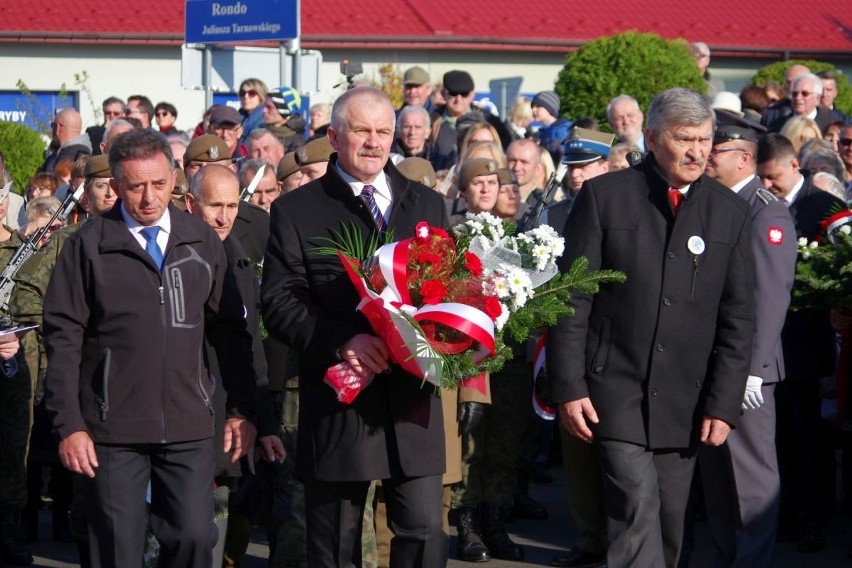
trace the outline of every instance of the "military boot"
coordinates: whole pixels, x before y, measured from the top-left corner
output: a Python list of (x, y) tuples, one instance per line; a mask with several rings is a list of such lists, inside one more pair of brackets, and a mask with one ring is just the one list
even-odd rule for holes
[(457, 552), (459, 559), (468, 562), (485, 562), (490, 560), (488, 550), (483, 543), (481, 535), (481, 530), (479, 526), (478, 510), (470, 507), (462, 507), (457, 509), (457, 529), (458, 533), (457, 544)]
[(488, 551), (493, 558), (508, 560), (521, 560), (524, 556), (523, 549), (511, 540), (506, 530), (501, 517), (499, 504), (492, 503), (488, 503), (483, 506), (483, 526), (482, 537)]
[(4, 506), (0, 510), (0, 558), (8, 565), (21, 566), (25, 566), (33, 563), (33, 558), (29, 551), (22, 545), (18, 538), (19, 526), (19, 512), (16, 507)]

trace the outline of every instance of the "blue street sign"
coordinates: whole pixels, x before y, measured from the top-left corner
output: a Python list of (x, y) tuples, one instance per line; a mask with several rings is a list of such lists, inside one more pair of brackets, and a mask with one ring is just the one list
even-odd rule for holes
[(185, 42), (204, 44), (222, 42), (276, 41), (292, 39), (299, 37), (298, 20), (298, 0), (186, 0), (185, 21)]

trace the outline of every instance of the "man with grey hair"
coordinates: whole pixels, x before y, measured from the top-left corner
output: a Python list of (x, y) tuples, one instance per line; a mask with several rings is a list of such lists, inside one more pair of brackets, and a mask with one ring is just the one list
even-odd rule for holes
[(819, 106), (820, 101), (823, 90), (822, 80), (817, 75), (810, 73), (803, 73), (793, 79), (788, 95), (791, 102), (792, 116), (780, 117), (767, 126), (768, 132), (780, 132), (787, 120), (794, 116), (802, 116), (814, 120), (822, 131), (832, 121), (843, 119), (834, 111), (830, 111)]
[(577, 315), (560, 320), (548, 333), (548, 373), (563, 427), (582, 440), (595, 444), (604, 474), (605, 504), (609, 537), (608, 566), (676, 566), (680, 554), (685, 513), (698, 444), (721, 445), (738, 419), (748, 373), (754, 329), (754, 272), (748, 204), (722, 185), (703, 174), (714, 133), (714, 112), (700, 93), (678, 87), (659, 94), (650, 105), (645, 136), (650, 155), (639, 165), (586, 180), (575, 201), (565, 229), (566, 249), (559, 268), (566, 270), (578, 257), (587, 257), (590, 269), (610, 268), (627, 273), (626, 283), (605, 285), (597, 295), (579, 294), (570, 301)]
[(628, 95), (620, 95), (613, 98), (609, 103), (606, 110), (607, 119), (619, 142), (637, 146), (643, 154), (647, 151), (642, 127), (644, 116), (636, 99)]
[(789, 118), (792, 114), (792, 106), (789, 94), (794, 79), (799, 76), (811, 72), (809, 68), (800, 64), (794, 64), (788, 68), (785, 74), (785, 80), (784, 91), (788, 96), (766, 108), (761, 117), (760, 123), (767, 127), (781, 117), (785, 117)]
[(285, 148), (279, 138), (274, 135), (271, 131), (265, 128), (259, 128), (252, 131), (248, 139), (248, 153), (251, 158), (259, 158), (264, 160), (270, 164), (273, 170), (277, 168), (278, 164), (285, 153)]
[[(271, 209), (271, 226), (264, 267), (262, 294), (264, 322), (271, 336), (282, 340), (299, 354), (300, 405), (311, 410), (299, 414), (297, 474), (305, 486), (308, 565), (319, 568), (361, 565), (361, 526), (370, 481), (382, 479), (390, 526), (395, 536), (391, 542), (390, 561), (391, 566), (438, 567), (446, 565), (449, 544), (441, 522), (442, 475), (446, 468), (441, 401), (432, 388), (421, 388), (421, 380), (389, 361), (387, 348), (356, 310), (358, 298), (337, 258), (315, 254), (315, 249), (344, 229), (367, 241), (393, 231), (394, 239), (411, 237), (419, 221), (446, 228), (447, 220), (443, 200), (437, 192), (403, 177), (389, 160), (396, 116), (390, 100), (378, 88), (360, 87), (346, 91), (334, 104), (327, 136), (336, 153), (332, 155), (325, 175), (276, 200)], [(347, 362), (355, 374), (372, 381), (351, 404), (340, 404), (334, 390), (323, 381), (328, 368)]]
[(276, 177), (276, 168), (266, 161), (260, 158), (254, 158), (243, 163), (240, 169), (239, 176), (240, 186), (244, 188), (248, 187), (261, 167), (265, 166), (263, 174), (259, 182), (248, 199), (249, 203), (256, 205), (268, 212), (271, 206), (272, 202), (280, 196), (281, 190)]
[(711, 54), (709, 46), (703, 42), (694, 42), (689, 45), (689, 51), (695, 60), (698, 67), (707, 85), (706, 99), (711, 100), (718, 93), (726, 89), (725, 84), (723, 80), (712, 76), (708, 68), (711, 58)]
[(822, 148), (818, 147), (806, 153), (801, 157), (801, 168), (814, 174), (820, 172), (825, 172), (831, 174), (839, 180), (844, 180), (845, 170), (844, 164), (838, 153), (828, 148)]
[(430, 129), (430, 121), (429, 112), (421, 105), (406, 105), (399, 111), (397, 119), (396, 137), (393, 148), (394, 152), (406, 157), (420, 157), (428, 160), (431, 149), (431, 143), (429, 139)]

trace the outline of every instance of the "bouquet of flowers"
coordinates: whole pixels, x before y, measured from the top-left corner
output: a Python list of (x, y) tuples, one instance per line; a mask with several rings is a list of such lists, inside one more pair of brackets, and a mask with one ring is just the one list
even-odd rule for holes
[[(413, 238), (390, 243), (373, 250), (360, 251), (360, 243), (351, 242), (352, 233), (344, 230), (343, 247), (321, 248), (321, 252), (337, 254), (361, 299), (358, 309), (365, 315), (374, 331), (387, 345), (393, 361), (410, 373), (437, 387), (453, 388), (461, 381), (501, 369), (512, 354), (502, 340), (507, 331), (517, 342), (525, 340), (533, 327), (554, 325), (559, 318), (574, 313), (567, 303), (573, 292), (596, 293), (601, 283), (624, 281), (624, 275), (616, 271), (589, 272), (587, 259), (579, 258), (566, 273), (559, 273), (555, 263), (564, 251), (564, 240), (550, 227), (545, 225), (514, 236), (514, 227), (487, 213), (468, 214), (465, 221), (453, 228), (451, 233), (424, 223), (418, 224)], [(325, 377), (342, 402), (351, 402), (373, 378), (360, 376), (345, 361), (329, 369)]]

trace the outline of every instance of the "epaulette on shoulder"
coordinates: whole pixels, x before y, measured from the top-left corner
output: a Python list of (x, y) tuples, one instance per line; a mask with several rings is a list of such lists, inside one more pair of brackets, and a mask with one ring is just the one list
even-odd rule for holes
[(770, 191), (762, 187), (757, 189), (756, 193), (759, 199), (765, 203), (763, 204), (768, 204), (773, 202), (778, 201), (777, 197), (770, 192)]

